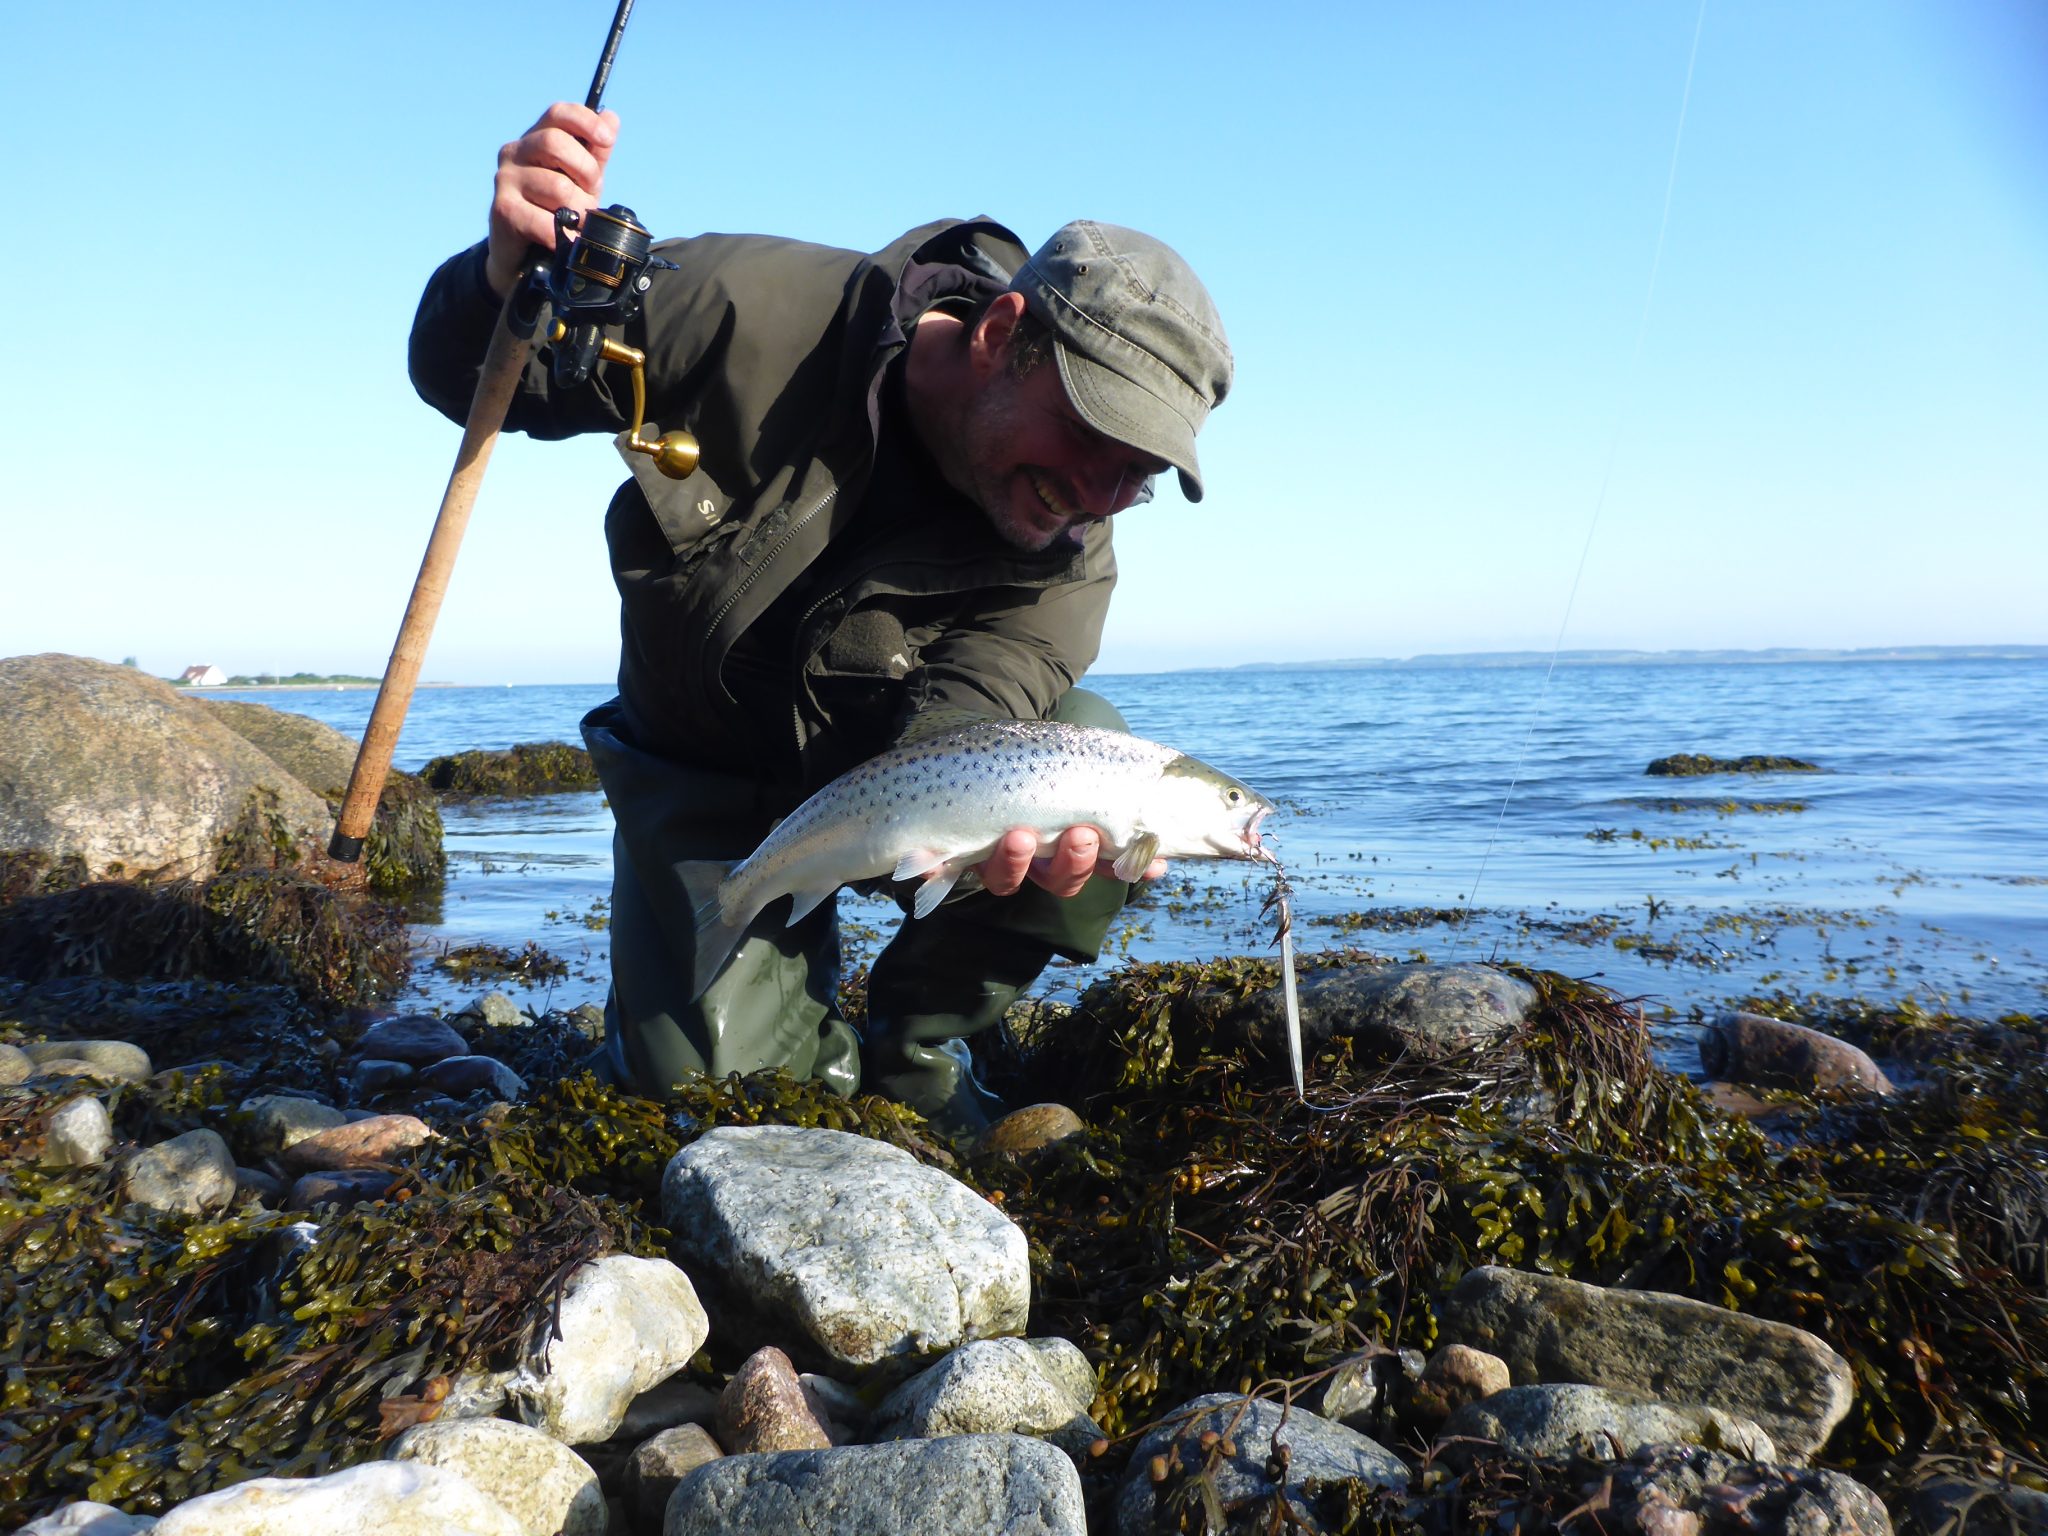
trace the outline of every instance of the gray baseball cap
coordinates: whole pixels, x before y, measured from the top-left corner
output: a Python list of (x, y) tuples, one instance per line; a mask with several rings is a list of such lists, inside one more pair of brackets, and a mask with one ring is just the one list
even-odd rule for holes
[(1187, 499), (1198, 502), (1203, 495), (1194, 437), (1211, 409), (1227, 395), (1233, 373), (1232, 355), (1213, 300), (1187, 263), (1163, 242), (1125, 228), (1080, 219), (1061, 228), (1025, 262), (1010, 284), (1054, 336), (1057, 364), (1066, 393), (1078, 414), (1100, 433), (1174, 465)]

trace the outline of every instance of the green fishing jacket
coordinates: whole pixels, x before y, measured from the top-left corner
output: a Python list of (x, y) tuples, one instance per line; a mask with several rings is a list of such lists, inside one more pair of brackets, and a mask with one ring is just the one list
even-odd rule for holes
[[(611, 501), (605, 528), (622, 607), (621, 696), (625, 727), (641, 748), (676, 760), (750, 769), (797, 795), (889, 744), (916, 713), (941, 709), (1042, 718), (1095, 658), (1115, 572), (1107, 524), (1090, 526), (1083, 548), (1025, 554), (1002, 543), (978, 510), (851, 549), (840, 535), (858, 507), (877, 448), (884, 369), (905, 347), (905, 328), (932, 298), (997, 291), (1028, 253), (1011, 232), (989, 221), (942, 221), (914, 230), (872, 256), (769, 237), (709, 234), (655, 246), (679, 271), (655, 271), (643, 312), (620, 339), (645, 351), (650, 429), (686, 428), (700, 440), (701, 467), (685, 481), (666, 482), (641, 455)], [(428, 283), (410, 339), (410, 373), (422, 397), (456, 421), (465, 415), (499, 305), (484, 283), (481, 245), (447, 261)], [(818, 595), (798, 626), (787, 720), (747, 719), (721, 673), (736, 638), (801, 576)], [(630, 426), (629, 370), (604, 363), (582, 389), (556, 394), (544, 353), (529, 366), (507, 425), (541, 439)]]

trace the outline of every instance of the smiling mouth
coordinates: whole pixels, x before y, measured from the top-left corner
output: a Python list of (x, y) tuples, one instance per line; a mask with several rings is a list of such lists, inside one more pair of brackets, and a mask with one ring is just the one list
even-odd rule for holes
[(1063, 521), (1071, 522), (1081, 515), (1064, 502), (1046, 481), (1035, 472), (1027, 472), (1028, 480), (1038, 498), (1049, 510)]

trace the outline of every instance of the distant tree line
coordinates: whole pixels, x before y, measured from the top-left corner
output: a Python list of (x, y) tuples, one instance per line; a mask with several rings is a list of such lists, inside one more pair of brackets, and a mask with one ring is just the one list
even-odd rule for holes
[(263, 673), (251, 675), (234, 675), (229, 677), (226, 686), (319, 685), (326, 684), (373, 684), (380, 681), (378, 677), (349, 674), (314, 674), (306, 672), (299, 672), (287, 675)]

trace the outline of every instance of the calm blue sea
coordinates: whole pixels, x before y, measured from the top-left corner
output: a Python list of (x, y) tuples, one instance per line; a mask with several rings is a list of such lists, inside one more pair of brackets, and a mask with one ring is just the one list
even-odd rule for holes
[[(1422, 668), (1199, 672), (1091, 678), (1141, 733), (1211, 761), (1281, 802), (1269, 830), (1291, 876), (1304, 948), (1351, 944), (1397, 957), (1513, 959), (1588, 977), (1646, 1002), (1680, 1041), (1687, 1018), (1755, 992), (1910, 997), (1986, 1014), (2048, 1007), (2048, 662), (1971, 661), (1558, 668)], [(452, 875), (438, 909), (421, 913), (419, 987), (431, 1003), (463, 995), (431, 962), (444, 949), (480, 941), (519, 947), (531, 939), (570, 964), (571, 976), (521, 1000), (534, 1007), (603, 999), (611, 820), (599, 794), (457, 808), (447, 816)], [(1265, 950), (1273, 927), (1260, 913), (1270, 877), (1236, 864), (1179, 864), (1115, 936), (1106, 961)], [(578, 717), (612, 691), (597, 685), (423, 689), (415, 698), (396, 761), (410, 769), (443, 752), (576, 736)], [(1792, 754), (1821, 764), (1824, 773), (1675, 779), (1645, 777), (1651, 759), (1679, 752)], [(226, 693), (307, 714), (359, 736), (374, 695), (357, 690)], [(893, 906), (841, 898), (856, 955), (896, 918)], [(1061, 965), (1042, 985), (1073, 993), (1093, 972)], [(1420, 912), (1470, 908), (1465, 922), (1428, 921)]]

